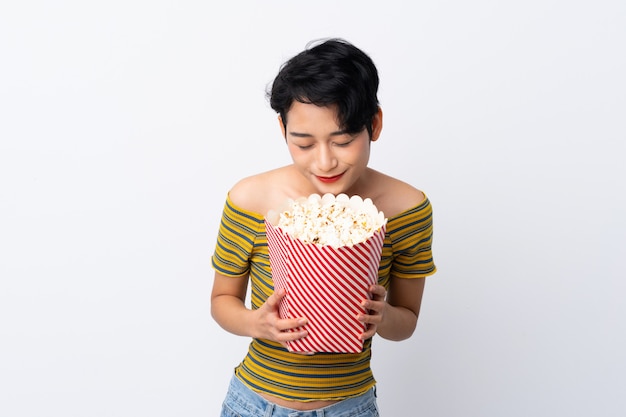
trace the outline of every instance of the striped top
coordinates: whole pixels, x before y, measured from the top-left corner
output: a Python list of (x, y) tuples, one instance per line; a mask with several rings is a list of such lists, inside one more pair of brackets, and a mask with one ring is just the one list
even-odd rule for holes
[[(235, 371), (238, 377), (253, 390), (260, 391), (285, 399), (298, 401), (337, 400), (360, 395), (372, 387), (375, 382), (370, 366), (371, 352), (371, 339), (365, 341), (363, 351), (359, 353), (318, 353), (314, 355), (291, 353), (278, 343), (262, 339), (252, 339), (247, 355)], [(222, 275), (235, 277), (249, 274), (251, 285), (251, 309), (258, 309), (273, 292), (273, 287), (263, 215), (237, 207), (227, 198), (223, 213), (212, 263), (214, 269)], [(397, 278), (420, 278), (433, 274), (436, 270), (431, 253), (432, 233), (432, 208), (427, 198), (417, 206), (388, 219), (378, 276), (378, 283), (388, 289), (392, 275)]]

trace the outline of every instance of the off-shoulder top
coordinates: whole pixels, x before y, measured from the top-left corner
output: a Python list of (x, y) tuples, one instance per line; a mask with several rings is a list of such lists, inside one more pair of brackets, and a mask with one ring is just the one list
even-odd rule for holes
[[(285, 399), (298, 401), (337, 400), (356, 396), (365, 392), (376, 383), (370, 365), (372, 339), (365, 341), (363, 351), (359, 353), (318, 353), (314, 355), (303, 355), (289, 352), (279, 343), (261, 339), (252, 339), (246, 356), (234, 371), (242, 382), (255, 391), (262, 391)], [(213, 269), (225, 276), (238, 277), (248, 274), (251, 285), (251, 309), (258, 309), (273, 292), (273, 287), (263, 215), (237, 207), (228, 197), (223, 211), (216, 245), (212, 260)], [(378, 283), (388, 289), (391, 277), (403, 279), (423, 278), (436, 272), (431, 249), (433, 234), (432, 207), (427, 197), (423, 202), (414, 207), (388, 219), (379, 272)]]

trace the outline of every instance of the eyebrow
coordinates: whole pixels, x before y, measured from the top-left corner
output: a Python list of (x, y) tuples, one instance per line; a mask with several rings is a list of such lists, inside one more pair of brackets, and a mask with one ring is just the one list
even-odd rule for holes
[[(308, 133), (303, 133), (299, 132), (289, 131), (289, 135), (291, 136), (303, 138), (308, 138), (313, 137), (313, 135)], [(339, 136), (344, 135), (349, 133), (345, 130), (338, 130), (340, 131), (335, 131), (330, 133), (330, 136)]]

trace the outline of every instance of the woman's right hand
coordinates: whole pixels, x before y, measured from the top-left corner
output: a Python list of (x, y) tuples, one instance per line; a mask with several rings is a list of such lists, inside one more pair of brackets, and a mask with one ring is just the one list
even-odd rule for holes
[(279, 304), (281, 299), (285, 297), (286, 293), (285, 289), (278, 289), (271, 295), (261, 307), (254, 311), (255, 317), (255, 324), (253, 337), (271, 340), (279, 343), (287, 349), (287, 342), (295, 341), (307, 336), (308, 332), (302, 328), (307, 324), (306, 318), (281, 319), (279, 313)]

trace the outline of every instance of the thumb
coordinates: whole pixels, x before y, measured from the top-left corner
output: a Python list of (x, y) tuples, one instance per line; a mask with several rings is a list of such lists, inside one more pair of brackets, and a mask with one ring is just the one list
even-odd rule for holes
[(273, 308), (277, 308), (280, 301), (284, 298), (286, 294), (286, 290), (283, 288), (279, 288), (281, 289), (277, 289), (266, 301), (266, 304), (268, 304), (268, 306)]

